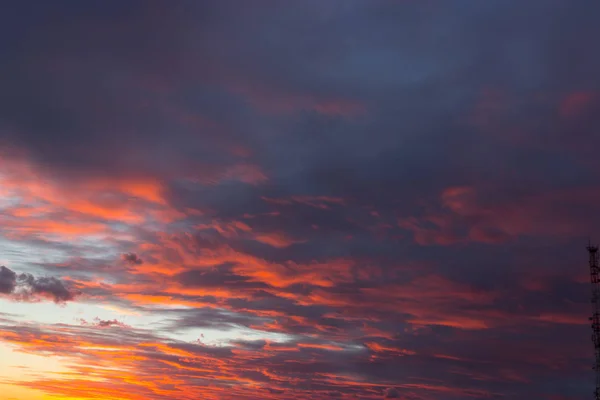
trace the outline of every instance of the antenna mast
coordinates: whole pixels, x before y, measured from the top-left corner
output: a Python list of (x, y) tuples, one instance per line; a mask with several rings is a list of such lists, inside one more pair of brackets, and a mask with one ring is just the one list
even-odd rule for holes
[(592, 317), (589, 318), (592, 323), (592, 331), (593, 329), (592, 339), (595, 349), (595, 363), (593, 368), (595, 371), (596, 379), (595, 400), (600, 400), (600, 271), (598, 250), (598, 246), (592, 246), (590, 242), (587, 247), (589, 255), (589, 264), (592, 289), (592, 295), (591, 299), (593, 312)]

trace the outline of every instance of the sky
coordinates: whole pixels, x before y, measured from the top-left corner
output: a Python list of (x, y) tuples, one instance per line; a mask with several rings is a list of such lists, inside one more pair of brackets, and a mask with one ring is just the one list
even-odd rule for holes
[(60, 0), (49, 1), (5, 0), (0, 18), (0, 335), (0, 400), (385, 399), (420, 400), (505, 399), (590, 400), (594, 387), (590, 292), (586, 248), (589, 238), (600, 242), (600, 55), (598, 48), (600, 4), (597, 0), (202, 0)]

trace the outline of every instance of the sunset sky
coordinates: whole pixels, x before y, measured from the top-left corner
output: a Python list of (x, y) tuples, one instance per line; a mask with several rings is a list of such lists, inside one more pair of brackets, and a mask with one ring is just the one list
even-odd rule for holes
[(6, 0), (0, 12), (0, 400), (304, 400), (345, 399), (460, 400), (464, 399), (591, 400), (594, 384), (586, 245), (589, 237), (600, 242), (600, 3), (596, 0), (14, 0)]

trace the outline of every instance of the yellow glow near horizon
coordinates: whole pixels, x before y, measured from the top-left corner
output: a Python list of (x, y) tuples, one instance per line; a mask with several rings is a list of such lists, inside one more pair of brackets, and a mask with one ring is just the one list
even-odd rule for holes
[(37, 390), (20, 386), (9, 384), (0, 383), (0, 400), (51, 400), (52, 398), (44, 394)]
[(40, 390), (28, 387), (24, 384), (49, 375), (63, 375), (63, 379), (69, 379), (68, 373), (72, 371), (66, 366), (61, 363), (61, 360), (55, 357), (40, 356), (19, 351), (12, 346), (0, 342), (0, 377), (2, 377), (2, 382), (0, 382), (0, 400), (90, 400), (85, 398), (68, 396), (47, 394)]
[(41, 373), (52, 372), (56, 373), (69, 372), (69, 369), (61, 363), (59, 358), (55, 357), (47, 357), (19, 351), (12, 346), (0, 342), (0, 373), (3, 376), (12, 376), (7, 372), (13, 371), (26, 370), (31, 373)]

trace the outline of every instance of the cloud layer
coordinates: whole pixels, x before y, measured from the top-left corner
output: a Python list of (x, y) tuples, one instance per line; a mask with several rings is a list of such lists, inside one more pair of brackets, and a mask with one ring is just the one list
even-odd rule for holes
[(361, 399), (452, 400), (465, 398), (583, 400), (593, 391), (585, 245), (600, 225), (600, 164), (595, 150), (600, 146), (600, 53), (591, 50), (600, 34), (598, 2), (545, 0), (433, 1), (176, 1), (84, 2), (61, 0), (40, 4), (14, 3), (0, 18), (1, 75), (7, 77), (0, 94), (0, 262), (0, 298), (14, 314), (0, 314), (1, 340), (23, 353), (51, 356), (68, 374), (28, 371), (36, 379), (24, 379), (10, 363), (0, 383), (43, 392), (47, 398), (183, 399)]

